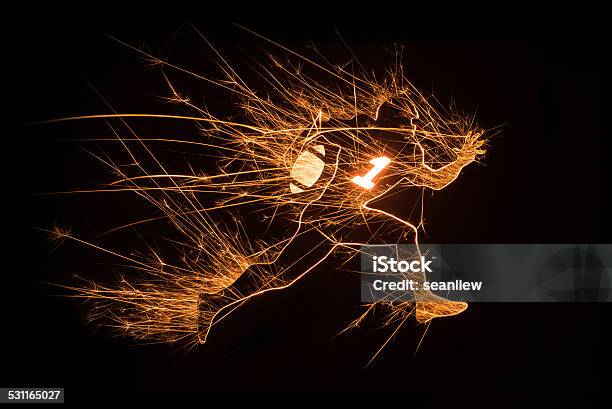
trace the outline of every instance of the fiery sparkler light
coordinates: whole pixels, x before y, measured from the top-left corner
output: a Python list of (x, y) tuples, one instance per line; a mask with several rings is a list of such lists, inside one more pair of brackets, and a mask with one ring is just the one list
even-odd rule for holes
[[(375, 201), (411, 189), (421, 192), (443, 189), (458, 177), (462, 169), (484, 153), (483, 133), (469, 117), (441, 112), (404, 77), (401, 63), (394, 65), (383, 82), (373, 76), (314, 61), (259, 35), (251, 33), (280, 51), (282, 58), (269, 53), (269, 62), (258, 64), (256, 70), (265, 83), (264, 93), (252, 87), (202, 35), (223, 74), (222, 80), (203, 76), (124, 43), (163, 71), (170, 93), (168, 100), (191, 110), (190, 116), (120, 113), (65, 118), (57, 120), (90, 119), (118, 120), (129, 136), (122, 136), (114, 127), (115, 139), (129, 156), (129, 167), (112, 159), (101, 159), (118, 177), (96, 192), (130, 191), (154, 205), (163, 216), (139, 220), (116, 229), (136, 228), (156, 220), (165, 219), (183, 239), (171, 241), (180, 256), (172, 263), (153, 250), (144, 258), (82, 240), (63, 228), (53, 232), (59, 239), (71, 239), (126, 261), (125, 269), (137, 271), (143, 279), (121, 279), (115, 287), (87, 281), (85, 285), (69, 287), (80, 297), (93, 300), (91, 319), (109, 324), (137, 339), (173, 342), (180, 340), (205, 343), (210, 330), (249, 299), (291, 286), (338, 249), (357, 255), (361, 246), (368, 243), (409, 241), (417, 244), (423, 216), (421, 208), (417, 220), (407, 220), (375, 207)], [(351, 325), (357, 327), (372, 308), (381, 307), (388, 313), (385, 323), (400, 326), (413, 314), (420, 323), (462, 312), (467, 304), (448, 301), (426, 291), (417, 291), (414, 302), (380, 302), (369, 305), (367, 311)], [(222, 89), (239, 100), (234, 112), (217, 117), (182, 95), (167, 74), (171, 71), (190, 76)], [(212, 153), (218, 172), (203, 175), (194, 161), (188, 173), (175, 173), (151, 147), (153, 141), (179, 146), (187, 144)], [(185, 120), (197, 125), (200, 134), (199, 141), (140, 137), (127, 122), (136, 116), (154, 120)], [(297, 249), (302, 253), (297, 259), (283, 260)], [(308, 69), (318, 71), (317, 77), (308, 74)], [(308, 248), (298, 242), (307, 237)]]

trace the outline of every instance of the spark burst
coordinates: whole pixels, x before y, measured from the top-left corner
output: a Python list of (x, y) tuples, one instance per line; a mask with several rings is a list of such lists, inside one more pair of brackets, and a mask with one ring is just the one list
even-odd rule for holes
[[(258, 63), (256, 70), (265, 84), (265, 90), (252, 88), (229, 62), (197, 30), (223, 74), (222, 80), (201, 75), (122, 42), (161, 70), (169, 90), (168, 100), (191, 110), (191, 115), (115, 113), (65, 118), (46, 122), (86, 119), (118, 120), (127, 137), (113, 128), (114, 139), (131, 158), (129, 168), (111, 159), (99, 158), (118, 177), (95, 192), (130, 191), (159, 210), (163, 216), (139, 220), (112, 230), (133, 229), (163, 218), (182, 238), (171, 242), (181, 256), (171, 263), (152, 249), (148, 256), (136, 257), (83, 240), (63, 228), (51, 232), (62, 240), (70, 239), (122, 259), (126, 273), (133, 269), (143, 278), (134, 280), (125, 275), (113, 287), (90, 281), (70, 288), (76, 295), (92, 301), (91, 319), (114, 327), (136, 339), (169, 342), (205, 343), (210, 330), (249, 299), (293, 285), (334, 252), (343, 251), (354, 257), (366, 243), (417, 242), (423, 219), (422, 208), (415, 223), (374, 207), (377, 200), (411, 189), (421, 192), (443, 189), (457, 178), (463, 168), (484, 153), (483, 132), (474, 123), (473, 119), (434, 108), (435, 102), (423, 96), (404, 76), (401, 63), (394, 64), (382, 81), (366, 73), (315, 61), (246, 29), (281, 54), (268, 53), (268, 62)], [(379, 302), (368, 305), (365, 313), (349, 326), (356, 329), (376, 307), (386, 312), (385, 325), (396, 326), (387, 343), (412, 314), (421, 323), (462, 312), (467, 304), (448, 301), (422, 290), (415, 295), (416, 302)], [(184, 97), (169, 78), (169, 72), (192, 77), (224, 90), (239, 100), (234, 112), (218, 117)], [(217, 172), (203, 174), (193, 161), (189, 173), (175, 173), (149, 148), (152, 141), (200, 149), (213, 154)], [(139, 136), (127, 122), (136, 117), (157, 121), (180, 120), (194, 123), (200, 133), (197, 141), (167, 138), (148, 139)], [(301, 256), (288, 260), (282, 259), (301, 247)], [(368, 177), (367, 186), (355, 183), (356, 176)], [(310, 243), (306, 249), (298, 242), (307, 236)]]

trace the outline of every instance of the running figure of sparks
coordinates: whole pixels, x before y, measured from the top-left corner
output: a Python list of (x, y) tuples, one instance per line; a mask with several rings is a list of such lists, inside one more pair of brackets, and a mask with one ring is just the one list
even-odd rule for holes
[[(423, 208), (405, 198), (405, 208), (415, 208), (410, 220), (375, 207), (378, 200), (391, 196), (420, 197), (430, 190), (441, 190), (457, 179), (463, 168), (484, 154), (484, 135), (471, 118), (439, 110), (404, 77), (401, 64), (395, 64), (384, 81), (307, 57), (246, 29), (250, 33), (279, 50), (281, 57), (267, 53), (268, 63), (257, 63), (254, 68), (266, 86), (256, 90), (200, 32), (194, 29), (206, 46), (223, 77), (217, 80), (174, 64), (128, 44), (122, 43), (161, 69), (170, 93), (168, 100), (192, 111), (189, 115), (115, 113), (65, 118), (46, 122), (82, 119), (117, 121), (112, 137), (130, 157), (129, 167), (105, 157), (104, 161), (118, 177), (96, 192), (130, 191), (157, 207), (161, 215), (117, 227), (111, 231), (133, 229), (162, 220), (183, 239), (170, 241), (179, 254), (173, 262), (155, 252), (139, 257), (80, 238), (62, 229), (61, 240), (70, 239), (122, 259), (126, 273), (116, 286), (85, 280), (83, 285), (67, 286), (79, 297), (93, 300), (90, 319), (114, 326), (137, 339), (170, 342), (182, 340), (204, 344), (211, 330), (249, 299), (292, 286), (338, 250), (356, 256), (363, 245), (375, 243), (417, 243), (423, 220)], [(350, 325), (356, 328), (372, 308), (379, 307), (388, 313), (385, 323), (397, 323), (393, 335), (411, 315), (421, 324), (436, 318), (460, 314), (468, 305), (446, 300), (425, 290), (415, 292), (414, 302), (381, 301), (368, 305), (365, 313)], [(233, 112), (216, 116), (180, 94), (171, 74), (189, 76), (226, 91), (238, 101)], [(153, 142), (195, 148), (213, 157), (217, 171), (204, 173), (192, 159), (187, 173), (175, 172), (151, 146)], [(144, 138), (128, 122), (137, 117), (160, 121), (189, 121), (197, 126), (199, 137), (194, 140), (170, 138)], [(139, 279), (128, 278), (129, 269), (138, 272)]]

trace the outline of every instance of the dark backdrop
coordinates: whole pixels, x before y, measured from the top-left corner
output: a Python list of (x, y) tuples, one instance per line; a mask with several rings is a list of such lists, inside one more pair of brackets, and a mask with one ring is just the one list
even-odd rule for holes
[[(390, 331), (374, 331), (375, 325), (341, 336), (334, 336), (358, 314), (358, 276), (333, 270), (333, 260), (287, 291), (257, 300), (236, 313), (206, 347), (188, 351), (164, 345), (143, 346), (82, 324), (84, 310), (78, 302), (55, 296), (60, 292), (44, 282), (56, 282), (99, 262), (85, 249), (69, 245), (52, 252), (44, 234), (34, 228), (80, 221), (79, 229), (95, 231), (109, 211), (130, 216), (140, 210), (122, 197), (46, 197), (37, 193), (72, 189), (100, 179), (101, 169), (77, 144), (57, 140), (81, 137), (87, 128), (81, 124), (22, 126), (36, 120), (106, 111), (87, 81), (120, 110), (138, 112), (161, 109), (154, 96), (165, 94), (158, 71), (144, 67), (135, 55), (100, 33), (98, 29), (129, 43), (144, 44), (155, 52), (171, 53), (175, 44), (185, 40), (183, 24), (37, 24), (12, 33), (18, 47), (11, 64), (18, 71), (3, 80), (17, 91), (9, 102), (17, 108), (11, 119), (17, 123), (16, 131), (4, 134), (6, 244), (3, 257), (3, 355), (0, 376), (1, 386), (65, 386), (68, 401), (87, 399), (114, 401), (116, 396), (150, 400), (180, 396), (198, 399), (219, 391), (344, 391), (359, 394), (372, 391), (399, 394), (408, 401), (459, 400), (476, 404), (488, 397), (511, 401), (538, 396), (543, 399), (589, 401), (603, 386), (598, 372), (603, 368), (603, 333), (611, 306), (602, 304), (473, 304), (459, 317), (434, 321), (416, 353), (423, 328), (409, 322), (371, 368), (363, 367)], [(377, 65), (378, 54), (359, 55), (397, 42), (405, 45), (404, 60), (408, 77), (423, 91), (433, 91), (444, 104), (452, 98), (466, 112), (476, 112), (480, 125), (486, 128), (501, 126), (482, 165), (469, 167), (455, 184), (427, 199), (427, 241), (438, 243), (610, 243), (608, 187), (603, 96), (608, 73), (603, 71), (603, 41), (595, 29), (572, 34), (561, 29), (491, 31), (431, 30), (406, 26), (335, 24), (346, 42), (353, 45), (363, 63)], [(281, 43), (306, 46), (310, 40), (325, 47), (342, 48), (332, 24), (246, 24)], [(222, 48), (249, 37), (230, 25), (205, 23), (195, 24)], [(193, 42), (193, 61), (199, 58), (198, 42)], [(197, 97), (205, 94), (205, 87), (189, 91)]]

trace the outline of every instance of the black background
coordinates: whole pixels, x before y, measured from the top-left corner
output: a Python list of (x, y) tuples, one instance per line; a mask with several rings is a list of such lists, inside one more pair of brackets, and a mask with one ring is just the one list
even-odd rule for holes
[[(139, 23), (78, 25), (74, 23), (29, 25), (12, 34), (17, 49), (10, 65), (18, 71), (5, 79), (14, 93), (16, 131), (5, 136), (4, 164), (7, 241), (3, 257), (3, 361), (0, 367), (0, 386), (61, 386), (70, 402), (86, 399), (114, 401), (117, 395), (128, 399), (191, 398), (204, 401), (209, 393), (224, 391), (337, 391), (358, 394), (369, 392), (400, 394), (407, 402), (464, 401), (470, 404), (520, 401), (536, 396), (544, 400), (591, 402), (604, 386), (599, 370), (605, 370), (603, 338), (609, 304), (473, 304), (460, 316), (433, 322), (416, 353), (424, 328), (408, 322), (371, 368), (364, 365), (389, 334), (388, 330), (373, 331), (376, 320), (362, 331), (334, 336), (361, 311), (358, 305), (358, 277), (323, 266), (290, 289), (248, 304), (215, 334), (207, 347), (188, 351), (165, 345), (143, 346), (82, 324), (84, 310), (76, 301), (54, 296), (60, 292), (44, 282), (56, 282), (99, 261), (88, 250), (69, 245), (52, 252), (44, 234), (34, 228), (81, 221), (80, 229), (94, 232), (111, 212), (130, 215), (139, 211), (120, 197), (46, 197), (37, 193), (74, 189), (100, 179), (101, 169), (77, 144), (56, 139), (83, 137), (84, 125), (23, 125), (50, 118), (107, 111), (87, 80), (118, 110), (137, 112), (161, 111), (155, 95), (166, 94), (158, 70), (144, 67), (136, 55), (97, 31), (105, 32), (131, 44), (144, 44), (154, 52), (169, 53), (191, 28), (180, 24)], [(561, 25), (555, 29), (475, 30), (433, 30), (404, 26), (310, 23), (244, 24), (277, 41), (299, 47), (311, 42), (339, 49), (335, 26), (365, 64), (379, 64), (378, 55), (360, 55), (396, 42), (405, 45), (405, 71), (418, 88), (434, 93), (445, 104), (453, 97), (464, 112), (475, 112), (483, 128), (502, 126), (481, 166), (469, 166), (457, 182), (427, 200), (427, 241), (435, 243), (610, 243), (608, 187), (603, 101), (608, 75), (603, 66), (605, 45), (597, 29), (569, 32)], [(196, 25), (222, 48), (250, 37), (229, 24), (201, 23)], [(190, 91), (196, 97), (206, 94), (206, 86)], [(193, 60), (198, 61), (197, 42), (193, 42)]]

